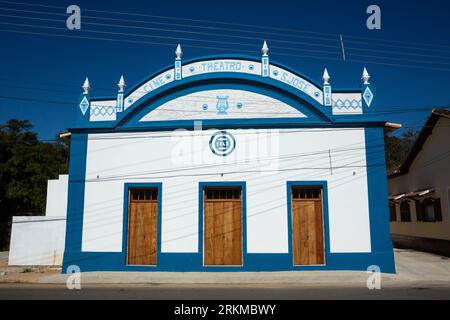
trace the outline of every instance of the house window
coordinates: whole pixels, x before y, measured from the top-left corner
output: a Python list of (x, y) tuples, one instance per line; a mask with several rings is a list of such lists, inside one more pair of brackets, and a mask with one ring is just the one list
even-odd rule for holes
[(409, 202), (407, 201), (403, 201), (400, 206), (401, 220), (403, 222), (410, 222), (411, 220), (410, 209)]
[(391, 223), (392, 221), (396, 221), (396, 207), (395, 203), (390, 203), (389, 206), (390, 219)]
[(423, 221), (426, 222), (431, 222), (442, 221), (441, 208), (440, 201), (439, 197), (438, 199), (426, 198), (422, 203), (422, 209)]
[(426, 222), (434, 222), (435, 220), (435, 211), (434, 202), (432, 199), (428, 198), (429, 199), (425, 199), (422, 203), (423, 221)]
[(420, 200), (415, 200), (416, 217), (416, 221), (419, 221), (417, 222), (423, 221), (423, 209), (422, 204)]

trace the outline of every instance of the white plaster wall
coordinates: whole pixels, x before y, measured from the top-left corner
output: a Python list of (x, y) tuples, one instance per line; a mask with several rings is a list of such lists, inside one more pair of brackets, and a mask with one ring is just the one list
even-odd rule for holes
[(68, 175), (59, 175), (59, 179), (52, 180), (48, 180), (47, 187), (46, 213), (47, 217), (57, 216), (58, 217), (65, 217), (67, 213), (67, 208), (68, 186)]
[(64, 250), (65, 240), (68, 188), (68, 175), (59, 175), (59, 178), (54, 180), (48, 180), (47, 189), (46, 216), (17, 216), (13, 217), (10, 243), (9, 260), (9, 265), (61, 265)]
[(61, 265), (64, 249), (65, 241), (66, 217), (47, 217), (43, 216), (23, 217), (13, 217), (11, 235), (9, 258), (9, 265)]
[[(236, 150), (227, 157), (220, 157), (213, 154), (209, 148), (209, 139), (214, 131), (189, 132), (185, 131), (172, 132), (97, 134), (89, 134), (84, 211), (84, 221), (81, 250), (97, 252), (120, 252), (122, 248), (124, 182), (159, 182), (163, 183), (162, 200), (162, 252), (197, 252), (198, 248), (199, 182), (216, 181), (247, 181), (247, 248), (249, 253), (288, 253), (286, 181), (328, 180), (329, 209), (331, 252), (371, 252), (367, 188), (364, 129), (354, 129), (334, 131), (315, 129), (249, 130), (226, 130), (236, 138)], [(328, 150), (330, 148), (333, 169), (331, 174)], [(361, 167), (342, 168), (343, 164)], [(270, 148), (266, 148), (267, 142), (269, 138), (272, 143)]]

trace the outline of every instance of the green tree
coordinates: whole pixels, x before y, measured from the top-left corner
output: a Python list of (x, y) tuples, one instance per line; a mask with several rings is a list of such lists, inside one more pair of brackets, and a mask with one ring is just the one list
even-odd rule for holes
[(386, 164), (387, 168), (387, 173), (389, 174), (393, 173), (398, 170), (405, 160), (408, 154), (411, 149), (418, 134), (417, 131), (411, 130), (413, 129), (409, 129), (404, 131), (400, 136), (386, 136), (385, 139)]
[(0, 251), (8, 248), (9, 243), (11, 219), (12, 215), (43, 215), (45, 211), (47, 184), (47, 180), (57, 178), (59, 174), (67, 173), (68, 145), (57, 138), (56, 142), (50, 143), (44, 143), (39, 141), (36, 133), (31, 131), (32, 126), (28, 120), (19, 120), (13, 119), (0, 126)]

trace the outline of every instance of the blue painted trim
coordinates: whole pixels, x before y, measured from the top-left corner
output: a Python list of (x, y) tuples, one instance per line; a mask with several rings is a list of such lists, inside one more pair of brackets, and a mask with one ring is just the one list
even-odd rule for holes
[[(369, 207), (371, 242), (371, 250), (373, 254), (385, 257), (376, 263), (380, 267), (382, 272), (391, 273), (395, 273), (395, 264), (394, 259), (393, 246), (390, 234), (389, 212), (387, 182), (387, 178), (384, 152), (375, 153), (370, 151), (382, 142), (384, 145), (384, 130), (381, 128), (365, 128), (365, 139), (367, 174), (368, 197)], [(383, 164), (380, 168), (380, 163)]]
[(322, 189), (323, 223), (324, 229), (324, 243), (325, 265), (321, 266), (315, 266), (318, 268), (325, 268), (329, 263), (330, 259), (332, 259), (330, 252), (329, 222), (328, 205), (328, 190), (327, 181), (311, 181), (287, 181), (286, 187), (287, 197), (286, 195), (287, 200), (288, 236), (289, 260), (294, 269), (302, 269), (309, 266), (293, 266), (293, 261), (292, 226), (292, 187), (297, 186), (313, 186), (315, 187), (320, 186)]
[[(222, 120), (202, 120), (202, 129), (242, 129), (246, 128), (259, 129), (306, 128), (360, 128), (381, 127), (385, 127), (385, 122), (375, 121), (377, 122), (346, 122), (324, 123), (301, 123), (288, 118), (282, 118), (278, 119), (237, 119), (232, 121)], [(181, 120), (177, 121), (163, 121), (153, 122), (151, 128), (145, 127), (135, 127), (103, 128), (71, 128), (70, 131), (76, 133), (107, 133), (130, 132), (144, 132), (167, 131), (178, 129), (194, 130), (194, 121), (188, 120)], [(266, 120), (265, 123), (261, 121)]]
[(88, 139), (87, 134), (72, 134), (70, 146), (70, 160), (68, 186), (67, 216), (66, 223), (65, 247), (62, 266), (64, 272), (70, 264), (70, 256), (75, 253), (81, 252), (82, 246), (82, 236), (84, 208), (85, 183), (84, 183), (86, 172), (87, 143)]
[(348, 88), (334, 88), (333, 86), (333, 93), (362, 93), (361, 90), (362, 89)]
[(91, 100), (92, 102), (109, 101), (111, 100), (112, 101), (116, 100), (117, 96), (113, 97), (115, 96), (103, 96), (91, 95)]
[[(308, 266), (294, 267), (288, 265), (292, 263), (288, 254), (247, 254), (245, 258), (245, 268), (235, 267), (203, 267), (202, 262), (201, 255), (194, 253), (162, 253), (157, 267), (139, 266), (125, 266), (123, 263), (123, 257), (122, 253), (112, 252), (81, 252), (72, 254), (68, 262), (80, 266), (82, 272), (99, 271), (119, 271), (142, 272), (160, 271), (173, 272), (254, 272), (266, 271), (270, 272), (281, 271), (300, 271), (353, 270), (366, 271), (368, 266), (380, 264), (378, 263), (389, 258), (385, 256), (371, 253), (335, 253), (331, 254), (326, 266)], [(383, 268), (383, 272), (392, 273)], [(67, 270), (63, 268), (63, 273)]]
[(162, 183), (158, 182), (156, 183), (124, 183), (123, 221), (122, 242), (122, 247), (123, 263), (127, 266), (134, 267), (130, 265), (127, 265), (126, 261), (127, 253), (128, 231), (128, 220), (129, 198), (129, 188), (157, 188), (158, 192), (158, 212), (157, 216), (158, 222), (157, 229), (157, 266), (145, 266), (151, 268), (151, 267), (156, 268), (159, 263), (159, 259), (161, 255), (161, 242), (162, 208)]
[[(242, 269), (245, 267), (247, 252), (247, 216), (246, 193), (246, 181), (228, 181), (226, 182), (199, 182), (199, 206), (198, 245), (199, 243), (198, 251), (201, 258), (203, 269), (208, 269), (212, 268), (217, 270), (219, 269), (223, 270), (230, 269)], [(214, 266), (205, 266), (204, 263), (203, 251), (204, 226), (204, 208), (203, 210), (204, 201), (203, 190), (207, 187), (241, 187), (242, 197), (242, 242), (243, 266), (232, 266), (228, 267)]]

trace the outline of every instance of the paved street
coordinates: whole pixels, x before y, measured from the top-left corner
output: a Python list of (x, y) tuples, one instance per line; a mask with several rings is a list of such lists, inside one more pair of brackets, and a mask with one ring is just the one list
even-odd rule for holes
[(245, 299), (254, 300), (265, 299), (269, 300), (278, 299), (371, 299), (450, 299), (450, 286), (434, 286), (414, 285), (410, 287), (386, 287), (379, 290), (369, 290), (363, 287), (333, 287), (319, 286), (315, 287), (307, 286), (237, 285), (224, 286), (210, 285), (135, 285), (131, 286), (103, 285), (84, 285), (81, 290), (68, 290), (64, 285), (24, 284), (0, 284), (0, 300), (17, 299), (172, 299), (176, 300), (217, 299), (221, 300), (232, 299)]
[(450, 299), (450, 264), (448, 258), (410, 250), (396, 250), (395, 254), (397, 274), (381, 274), (381, 290), (369, 290), (366, 286), (368, 275), (366, 271), (319, 271), (297, 272), (209, 272), (205, 273), (195, 272), (191, 273), (175, 272), (87, 272), (81, 273), (81, 290), (67, 290), (66, 283), (69, 275), (61, 273), (61, 268), (37, 267), (12, 267), (7, 265), (7, 256), (4, 252), (0, 257), (0, 300), (15, 299), (170, 299), (178, 300), (215, 299), (220, 300), (235, 299), (266, 300), (281, 299)]

